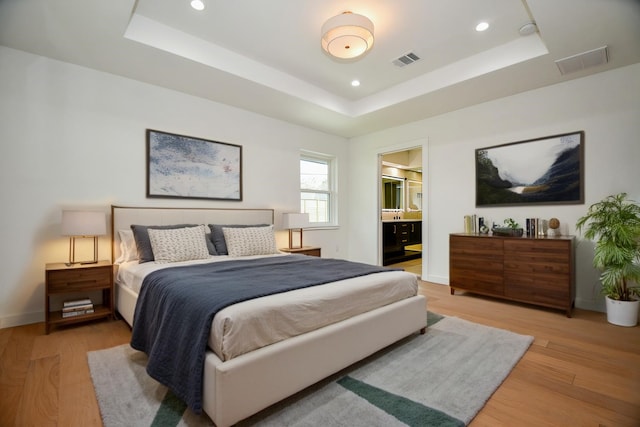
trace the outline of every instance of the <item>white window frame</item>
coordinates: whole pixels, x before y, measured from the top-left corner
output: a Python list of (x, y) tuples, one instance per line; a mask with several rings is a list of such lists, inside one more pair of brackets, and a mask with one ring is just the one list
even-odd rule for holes
[(308, 161), (325, 163), (328, 167), (328, 190), (315, 190), (302, 188), (302, 182), (300, 182), (300, 205), (302, 210), (302, 193), (314, 193), (327, 194), (329, 206), (328, 211), (329, 218), (327, 222), (311, 222), (309, 226), (313, 228), (336, 227), (338, 224), (338, 218), (337, 214), (338, 210), (337, 172), (337, 160), (335, 156), (319, 153), (306, 151), (302, 151), (300, 157), (300, 161), (304, 160)]

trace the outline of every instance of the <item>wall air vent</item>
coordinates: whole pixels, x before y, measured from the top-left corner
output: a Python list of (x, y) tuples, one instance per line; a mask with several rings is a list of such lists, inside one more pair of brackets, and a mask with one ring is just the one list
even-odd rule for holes
[(415, 53), (411, 52), (409, 53), (404, 55), (392, 61), (393, 64), (399, 67), (403, 67), (407, 65), (409, 65), (421, 59)]
[(608, 62), (608, 54), (607, 45), (599, 48), (588, 51), (564, 58), (555, 61), (562, 75), (571, 73), (595, 66), (605, 64)]

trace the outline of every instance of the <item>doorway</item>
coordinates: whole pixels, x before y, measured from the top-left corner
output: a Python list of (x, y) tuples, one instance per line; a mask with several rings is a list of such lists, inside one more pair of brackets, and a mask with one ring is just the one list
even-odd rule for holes
[(379, 183), (380, 193), (379, 200), (381, 237), (380, 242), (380, 257), (382, 265), (397, 267), (401, 268), (421, 276), (424, 250), (422, 235), (422, 215), (424, 207), (422, 155), (422, 147), (416, 147), (379, 154)]

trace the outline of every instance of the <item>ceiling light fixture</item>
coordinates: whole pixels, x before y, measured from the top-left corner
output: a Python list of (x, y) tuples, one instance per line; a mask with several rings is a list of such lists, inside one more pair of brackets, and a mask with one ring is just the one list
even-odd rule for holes
[(537, 27), (535, 23), (531, 22), (530, 22), (520, 27), (519, 32), (520, 35), (525, 36), (533, 34), (537, 32)]
[(351, 82), (351, 86), (356, 87), (360, 86), (360, 81), (356, 79)]
[(190, 3), (191, 7), (196, 10), (199, 11), (200, 11), (204, 10), (205, 6), (205, 5), (202, 0), (192, 0)]
[(486, 22), (480, 22), (475, 28), (476, 31), (481, 32), (486, 30), (489, 28), (489, 24)]
[(333, 57), (342, 60), (352, 60), (361, 56), (372, 48), (374, 41), (374, 26), (371, 20), (364, 16), (348, 11), (331, 18), (324, 23), (321, 30), (322, 38), (321, 43), (323, 50)]

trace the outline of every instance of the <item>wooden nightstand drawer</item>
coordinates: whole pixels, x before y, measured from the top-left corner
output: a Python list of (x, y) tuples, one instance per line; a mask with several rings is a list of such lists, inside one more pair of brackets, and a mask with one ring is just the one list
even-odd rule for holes
[(112, 267), (98, 267), (86, 269), (52, 270), (47, 272), (47, 281), (49, 285), (49, 293), (66, 292), (72, 292), (78, 290), (82, 291), (86, 290), (107, 288), (111, 286)]

